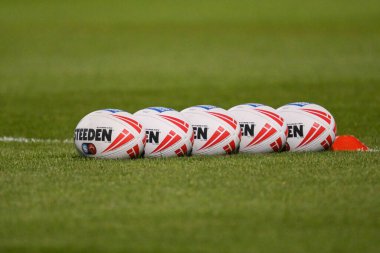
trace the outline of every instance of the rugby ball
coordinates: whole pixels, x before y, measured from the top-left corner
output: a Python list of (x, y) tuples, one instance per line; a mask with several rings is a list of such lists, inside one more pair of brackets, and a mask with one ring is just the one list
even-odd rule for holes
[(329, 149), (332, 145), (335, 139), (337, 129), (335, 121), (331, 113), (321, 106), (312, 103), (298, 102), (294, 102), (283, 106), (277, 109), (277, 110), (284, 118), (287, 123), (288, 131), (288, 135), (286, 147), (286, 150), (291, 151), (320, 151)]
[(183, 116), (179, 112), (169, 108), (163, 107), (148, 107), (150, 108), (143, 109), (135, 113), (134, 116), (142, 123), (145, 128), (147, 141), (144, 153), (144, 157), (163, 157), (186, 156), (191, 154), (193, 139), (193, 132), (191, 126)]
[(207, 105), (199, 105), (184, 109), (181, 113), (187, 118), (192, 126), (194, 133), (194, 141), (192, 155), (208, 155), (229, 154), (237, 152), (240, 144), (240, 128), (237, 122), (230, 114), (230, 113), (223, 109), (218, 107)]
[(82, 118), (76, 127), (74, 133), (74, 140), (75, 146), (79, 153), (84, 156), (89, 157), (116, 159), (121, 159), (138, 158), (142, 154), (145, 143), (145, 131), (141, 123), (131, 114), (127, 112), (115, 109), (106, 109), (104, 110), (99, 110), (91, 113)]
[(277, 111), (271, 107), (265, 105), (253, 103), (238, 105), (229, 109), (230, 114), (237, 120), (240, 126), (242, 135), (241, 139), (239, 152), (246, 153), (259, 153), (276, 152), (281, 151), (286, 142), (287, 132), (287, 126), (283, 118), (279, 115)]

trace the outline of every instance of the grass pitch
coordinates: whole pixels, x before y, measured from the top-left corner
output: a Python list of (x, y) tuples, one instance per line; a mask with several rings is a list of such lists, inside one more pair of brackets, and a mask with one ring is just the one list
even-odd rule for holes
[[(380, 4), (376, 1), (322, 1), (307, 3), (303, 1), (287, 0), (278, 4), (265, 1), (174, 1), (137, 1), (133, 3), (122, 1), (1, 1), (0, 6), (0, 136), (58, 139), (71, 138), (76, 124), (88, 112), (102, 108), (119, 108), (132, 112), (147, 106), (168, 106), (179, 110), (195, 104), (213, 104), (228, 108), (239, 103), (258, 102), (277, 107), (289, 102), (310, 101), (323, 105), (335, 116), (339, 134), (353, 134), (372, 148), (379, 149), (380, 120)], [(343, 252), (377, 252), (380, 247), (380, 192), (379, 153), (334, 153), (247, 155), (220, 157), (142, 160), (130, 161), (103, 161), (80, 158), (69, 143), (0, 143), (0, 252)]]

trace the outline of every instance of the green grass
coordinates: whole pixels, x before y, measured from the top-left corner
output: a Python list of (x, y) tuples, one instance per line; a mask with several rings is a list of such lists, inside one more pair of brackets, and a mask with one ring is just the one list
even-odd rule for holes
[[(279, 3), (267, 1), (156, 1), (0, 1), (0, 136), (64, 139), (71, 138), (77, 122), (88, 112), (103, 108), (120, 108), (132, 112), (147, 106), (160, 105), (181, 109), (196, 104), (214, 104), (226, 108), (244, 102), (258, 102), (277, 107), (289, 102), (309, 101), (324, 105), (336, 118), (339, 134), (354, 134), (373, 149), (380, 149), (380, 3), (376, 1), (317, 1), (311, 2), (288, 0)], [(379, 153), (336, 153), (249, 155), (221, 157), (119, 161), (90, 160), (79, 157), (72, 145), (55, 143), (0, 143), (0, 252), (326, 252), (377, 252), (380, 247), (380, 192)]]
[(16, 144), (4, 151), (1, 143), (4, 169), (1, 170), (1, 230), (0, 245), (5, 252), (16, 251), (43, 251), (74, 252), (84, 250), (95, 252), (111, 251), (166, 252), (283, 252), (376, 252), (379, 245), (378, 238), (380, 221), (378, 213), (380, 202), (378, 197), (380, 174), (378, 168), (380, 157), (374, 153), (348, 155), (344, 153), (286, 154), (252, 156), (242, 155), (226, 157), (140, 160), (126, 162), (79, 159), (70, 145), (60, 146), (35, 145), (35, 150), (22, 149), (22, 144)]

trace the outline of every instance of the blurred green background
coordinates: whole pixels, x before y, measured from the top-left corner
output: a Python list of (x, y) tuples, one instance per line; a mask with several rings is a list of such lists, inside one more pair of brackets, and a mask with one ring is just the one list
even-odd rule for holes
[(82, 116), (91, 111), (102, 108), (119, 108), (132, 112), (144, 107), (156, 105), (168, 106), (179, 110), (195, 104), (213, 104), (226, 108), (244, 102), (258, 102), (277, 107), (289, 102), (306, 101), (318, 103), (330, 110), (336, 118), (340, 133), (355, 134), (372, 146), (378, 146), (380, 99), (380, 1), (300, 1), (294, 0), (280, 1), (92, 1), (4, 1), (0, 2), (0, 109), (0, 135), (51, 138), (71, 138), (73, 129)]

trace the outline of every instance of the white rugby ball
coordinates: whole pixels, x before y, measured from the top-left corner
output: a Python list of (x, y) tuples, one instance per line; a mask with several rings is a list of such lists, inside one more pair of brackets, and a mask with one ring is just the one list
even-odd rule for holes
[(141, 123), (130, 113), (115, 109), (106, 109), (104, 110), (99, 110), (91, 113), (82, 118), (76, 127), (74, 133), (74, 143), (79, 153), (87, 157), (105, 158), (112, 159), (121, 159), (138, 158), (142, 154), (145, 143), (145, 131)]
[(193, 128), (194, 134), (194, 141), (192, 155), (208, 155), (229, 154), (237, 152), (239, 147), (241, 134), (240, 133), (240, 128), (237, 122), (230, 114), (230, 113), (223, 109), (218, 107), (207, 105), (200, 105), (187, 108), (180, 112), (189, 120), (189, 121)]
[(336, 123), (331, 113), (321, 106), (312, 103), (298, 102), (294, 102), (283, 106), (277, 109), (278, 111), (284, 118), (287, 123), (288, 131), (288, 135), (286, 147), (286, 150), (291, 151), (320, 151), (329, 149), (332, 145), (335, 139), (336, 133)]
[(265, 105), (253, 103), (249, 103), (247, 104), (238, 105), (228, 110), (238, 122), (240, 126), (242, 135), (241, 139), (239, 152), (246, 153), (256, 153), (277, 152), (282, 150), (286, 142), (287, 132), (287, 126), (283, 118), (279, 115), (277, 111), (271, 107)]
[(150, 108), (143, 109), (135, 113), (134, 116), (142, 123), (145, 128), (147, 141), (144, 153), (144, 157), (164, 157), (183, 156), (187, 156), (191, 154), (193, 139), (193, 132), (190, 124), (179, 112), (169, 108), (163, 107), (148, 107)]

